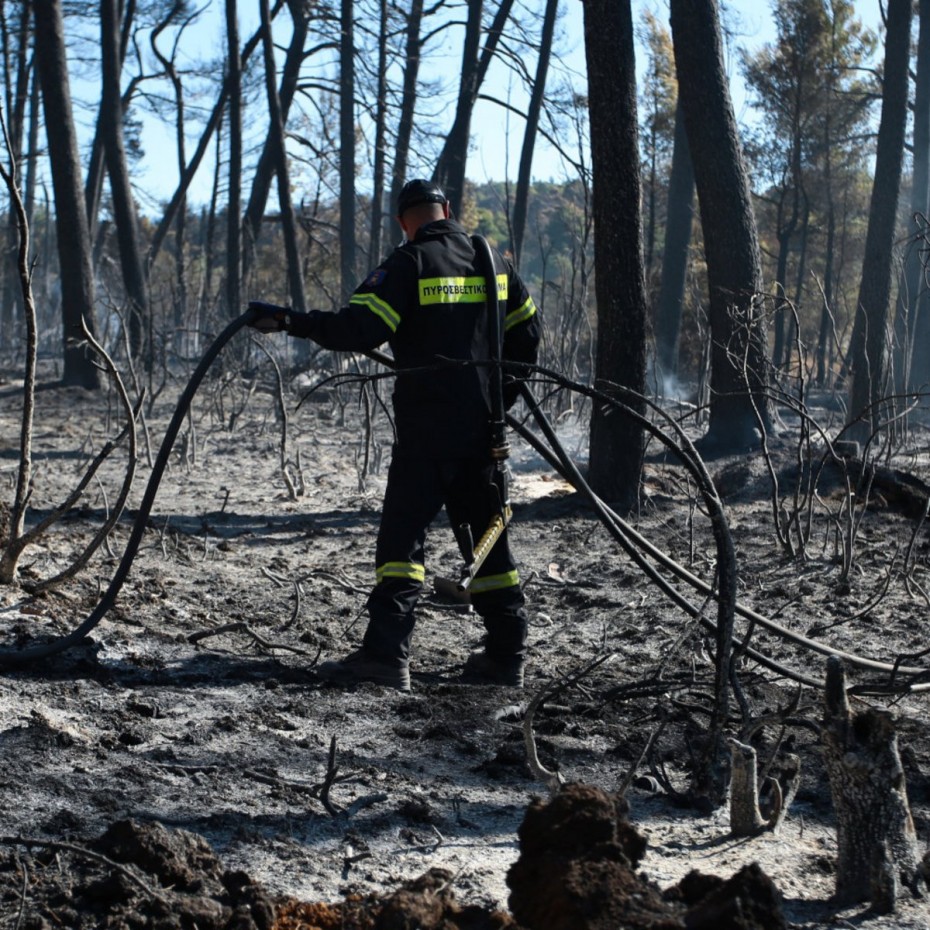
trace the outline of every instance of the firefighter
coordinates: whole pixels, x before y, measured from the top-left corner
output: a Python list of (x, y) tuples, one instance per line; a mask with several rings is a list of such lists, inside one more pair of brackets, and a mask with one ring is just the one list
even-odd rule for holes
[[(255, 301), (248, 306), (257, 313), (252, 325), (263, 332), (285, 331), (292, 336), (311, 339), (326, 349), (365, 352), (388, 342), (398, 371), (392, 395), (395, 437), (376, 546), (376, 583), (367, 601), (369, 620), (361, 647), (343, 659), (323, 661), (316, 669), (320, 678), (340, 685), (369, 680), (407, 692), (410, 687), (409, 661), (416, 606), (425, 576), (424, 545), (428, 528), (444, 505), (453, 529), (466, 524), (478, 536), (501, 508), (494, 484), (496, 466), (491, 453), (489, 365), (449, 365), (448, 359), (486, 361), (491, 358), (484, 282), (472, 240), (460, 224), (450, 217), (449, 201), (438, 184), (418, 178), (403, 185), (396, 212), (406, 240), (356, 288), (347, 306), (335, 312), (314, 310), (303, 314)], [(522, 688), (528, 630), (524, 600), (505, 528), (469, 586), (470, 600), (487, 630), (482, 649), (469, 656), (462, 675), (465, 680)], [(505, 360), (534, 363), (540, 338), (540, 322), (534, 302), (512, 264), (494, 251)], [(511, 381), (503, 389), (508, 407), (516, 400), (518, 386)]]

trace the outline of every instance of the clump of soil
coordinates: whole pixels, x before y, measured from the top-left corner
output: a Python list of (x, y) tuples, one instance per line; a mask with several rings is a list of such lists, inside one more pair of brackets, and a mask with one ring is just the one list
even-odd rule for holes
[(21, 913), (23, 930), (45, 930), (52, 927), (95, 928), (102, 930), (227, 930), (273, 930), (276, 909), (269, 894), (242, 872), (225, 870), (203, 837), (181, 830), (169, 830), (160, 825), (123, 820), (114, 823), (97, 841), (85, 848), (73, 843), (49, 843), (27, 866), (14, 850), (0, 858), (0, 913)]
[(635, 872), (647, 842), (628, 821), (626, 803), (592, 786), (572, 785), (548, 803), (532, 803), (519, 830), (521, 855), (508, 874), (513, 916), (498, 909), (457, 903), (452, 889), (454, 873), (438, 867), (388, 893), (377, 895), (348, 894), (341, 903), (303, 902), (290, 897), (275, 898), (243, 872), (225, 869), (205, 839), (189, 832), (130, 820), (116, 821), (91, 845), (48, 843), (29, 869), (14, 850), (0, 859), (0, 906), (6, 914), (19, 910), (24, 930), (95, 927), (101, 930), (433, 930), (612, 930), (620, 925), (629, 930), (780, 930), (785, 927), (778, 890), (757, 866), (746, 867), (729, 881), (692, 873), (666, 894)]
[(757, 865), (745, 867), (728, 881), (694, 872), (666, 893), (636, 872), (646, 848), (646, 840), (627, 819), (629, 808), (625, 800), (588, 785), (570, 785), (548, 803), (536, 802), (529, 807), (520, 831), (520, 857), (508, 873), (511, 909), (521, 924), (532, 930), (612, 930), (621, 926), (628, 930), (774, 930), (786, 927), (779, 891)]

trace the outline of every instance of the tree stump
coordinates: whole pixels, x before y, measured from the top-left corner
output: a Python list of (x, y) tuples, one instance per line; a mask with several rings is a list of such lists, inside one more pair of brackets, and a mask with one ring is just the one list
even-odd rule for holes
[(921, 877), (920, 856), (913, 822), (910, 811), (894, 725), (890, 714), (870, 707), (853, 712), (847, 700), (845, 670), (839, 657), (829, 657), (827, 668), (823, 738), (825, 762), (836, 816), (838, 851), (835, 892), (836, 904), (843, 905), (869, 900), (877, 910), (893, 912), (901, 883), (914, 890)]
[(767, 831), (777, 832), (783, 821), (798, 789), (800, 778), (800, 758), (792, 753), (786, 756), (781, 778), (767, 777), (764, 782), (770, 796), (766, 811), (760, 808), (760, 792), (758, 782), (756, 750), (750, 745), (731, 738), (730, 826), (733, 836), (754, 836)]

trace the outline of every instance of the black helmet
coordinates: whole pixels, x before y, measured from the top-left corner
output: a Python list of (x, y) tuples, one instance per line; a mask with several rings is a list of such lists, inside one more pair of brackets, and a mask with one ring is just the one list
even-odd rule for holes
[(398, 216), (402, 215), (405, 211), (412, 207), (427, 203), (447, 204), (447, 198), (441, 187), (434, 182), (423, 179), (414, 179), (407, 182), (403, 187), (398, 198), (397, 211)]

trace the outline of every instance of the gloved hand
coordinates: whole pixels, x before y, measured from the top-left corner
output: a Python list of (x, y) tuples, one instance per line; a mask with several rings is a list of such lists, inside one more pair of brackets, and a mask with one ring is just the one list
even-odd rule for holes
[(249, 301), (248, 309), (255, 312), (255, 318), (248, 325), (263, 333), (269, 333), (287, 331), (288, 327), (288, 316), (290, 312), (289, 308), (260, 301)]

